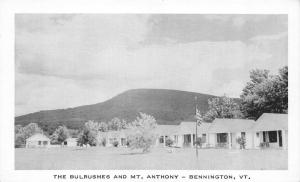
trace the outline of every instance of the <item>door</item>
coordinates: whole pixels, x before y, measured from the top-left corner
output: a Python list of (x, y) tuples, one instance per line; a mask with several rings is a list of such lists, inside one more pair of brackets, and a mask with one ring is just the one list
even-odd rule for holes
[(121, 146), (125, 146), (126, 144), (126, 139), (125, 138), (121, 138)]
[(189, 146), (191, 143), (191, 135), (187, 134), (188, 135), (184, 135), (184, 144), (185, 146)]
[(279, 147), (282, 147), (282, 131), (280, 130), (278, 130), (279, 143)]

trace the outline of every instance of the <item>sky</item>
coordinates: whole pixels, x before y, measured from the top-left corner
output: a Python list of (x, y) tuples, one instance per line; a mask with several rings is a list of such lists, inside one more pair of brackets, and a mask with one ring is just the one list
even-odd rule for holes
[(288, 62), (287, 31), (287, 15), (229, 15), (183, 14), (45, 14), (16, 14), (15, 19), (15, 113), (16, 116), (43, 110), (66, 108), (102, 102), (130, 89), (145, 88), (172, 89), (203, 93), (219, 96), (224, 95), (232, 97), (239, 97), (244, 86), (249, 79), (249, 71), (253, 69), (268, 69), (274, 74)]

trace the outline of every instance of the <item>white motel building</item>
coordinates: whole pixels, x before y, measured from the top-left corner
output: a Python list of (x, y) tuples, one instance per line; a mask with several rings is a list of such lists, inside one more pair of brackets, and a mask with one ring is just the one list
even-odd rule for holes
[[(216, 119), (211, 123), (203, 123), (197, 126), (197, 134), (201, 139), (203, 148), (226, 148), (233, 149), (241, 147), (237, 142), (237, 138), (242, 137), (246, 140), (245, 149), (258, 149), (262, 147), (271, 148), (278, 148), (287, 149), (288, 145), (288, 115), (286, 114), (265, 113), (255, 121), (247, 119)], [(158, 146), (166, 146), (166, 140), (169, 138), (173, 140), (173, 147), (193, 147), (195, 144), (196, 136), (195, 121), (182, 121), (177, 125), (157, 125), (156, 131), (158, 138), (155, 145)], [(100, 136), (106, 140), (106, 146), (113, 146), (113, 141), (118, 141), (119, 146), (126, 146), (126, 137), (130, 134), (130, 130), (117, 131), (101, 132)]]

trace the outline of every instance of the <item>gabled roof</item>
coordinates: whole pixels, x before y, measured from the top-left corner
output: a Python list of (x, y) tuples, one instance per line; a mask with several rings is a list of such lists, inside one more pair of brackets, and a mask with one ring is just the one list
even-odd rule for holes
[[(194, 134), (196, 130), (196, 122), (194, 121), (184, 121), (180, 123), (179, 128), (179, 132), (177, 133), (182, 134), (192, 134), (192, 133)], [(208, 133), (210, 125), (211, 125), (211, 123), (203, 122), (200, 124), (198, 124), (197, 128), (197, 132), (200, 133)]]
[(116, 131), (112, 130), (114, 131), (98, 132), (98, 137), (102, 137), (115, 138), (122, 137), (126, 137), (132, 133), (132, 129), (124, 129)]
[(73, 138), (69, 137), (71, 138), (67, 138), (66, 141), (71, 142), (77, 142), (78, 138)]
[(178, 134), (179, 128), (178, 126), (180, 125), (157, 125), (156, 132), (157, 134), (162, 135), (166, 135), (166, 136), (170, 135), (174, 135)]
[(182, 121), (179, 126), (180, 130), (179, 131), (180, 134), (190, 134), (195, 133), (196, 129), (195, 131), (196, 126), (195, 128), (196, 124), (195, 121)]
[(269, 113), (264, 113), (258, 118), (253, 128), (253, 131), (265, 131), (280, 130), (285, 129), (283, 130), (288, 130), (288, 114)]
[(35, 134), (30, 137), (25, 140), (27, 141), (50, 141), (50, 139), (46, 136), (44, 134), (38, 133), (36, 134)]
[(209, 128), (209, 133), (218, 133), (237, 132), (242, 132), (251, 131), (252, 128), (255, 123), (255, 121), (254, 120), (242, 119), (227, 119), (221, 118), (223, 119), (217, 118), (216, 118), (212, 123), (210, 127)]
[(197, 126), (197, 132), (200, 133), (209, 133), (209, 130), (212, 124), (213, 123), (202, 122), (201, 124)]

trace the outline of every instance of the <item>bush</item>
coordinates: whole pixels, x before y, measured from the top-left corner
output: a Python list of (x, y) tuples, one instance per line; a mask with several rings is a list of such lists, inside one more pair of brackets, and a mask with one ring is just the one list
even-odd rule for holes
[(103, 139), (101, 142), (102, 146), (104, 146), (105, 148), (106, 144), (106, 139)]
[(174, 142), (171, 138), (167, 138), (165, 142), (166, 146), (171, 147), (174, 143)]
[(198, 146), (202, 147), (203, 141), (201, 137), (197, 137), (196, 141), (195, 142), (196, 146)]
[(118, 141), (114, 141), (113, 144), (114, 147), (118, 147), (119, 143)]
[(268, 148), (269, 146), (269, 142), (261, 142), (260, 144), (260, 148), (265, 149), (263, 148)]
[(15, 148), (24, 148), (25, 147), (25, 143), (22, 137), (18, 135), (16, 135), (15, 138)]
[(240, 149), (245, 149), (246, 143), (246, 141), (244, 137), (239, 137), (236, 139), (238, 144), (240, 145)]

